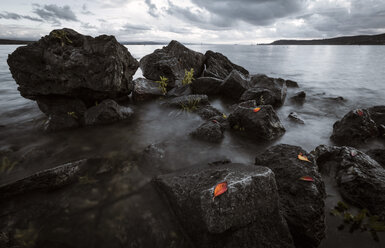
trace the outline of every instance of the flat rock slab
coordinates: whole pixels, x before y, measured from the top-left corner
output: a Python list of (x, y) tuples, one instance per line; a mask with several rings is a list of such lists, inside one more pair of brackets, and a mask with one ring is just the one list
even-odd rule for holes
[[(274, 172), (279, 192), (281, 205), (296, 247), (317, 247), (325, 236), (324, 209), (325, 187), (317, 166), (314, 162), (308, 162), (297, 159), (300, 153), (312, 160), (311, 156), (300, 147), (296, 146), (281, 144), (269, 148), (265, 151), (257, 155), (255, 164), (268, 167)], [(311, 182), (299, 180), (304, 176), (310, 176), (315, 181)]]
[[(170, 205), (186, 233), (197, 247), (294, 247), (286, 224), (279, 211), (279, 198), (273, 172), (269, 168), (238, 164), (231, 164), (206, 165), (198, 166), (182, 171), (156, 177), (153, 181)], [(227, 182), (227, 191), (213, 199), (214, 189), (216, 185), (223, 182)]]

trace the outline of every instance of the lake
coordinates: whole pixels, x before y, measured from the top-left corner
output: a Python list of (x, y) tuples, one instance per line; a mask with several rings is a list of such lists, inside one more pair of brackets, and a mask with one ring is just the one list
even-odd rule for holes
[[(370, 107), (376, 105), (385, 105), (385, 46), (288, 46), (224, 45), (189, 45), (188, 48), (204, 53), (207, 49), (225, 54), (231, 61), (244, 67), (252, 74), (262, 73), (272, 77), (279, 77), (296, 81), (300, 85), (300, 89), (288, 89), (288, 96), (284, 105), (276, 111), (286, 129), (285, 135), (272, 143), (252, 144), (227, 132), (222, 144), (214, 145), (191, 140), (187, 135), (203, 122), (199, 117), (193, 114), (159, 108), (156, 103), (145, 103), (134, 106), (135, 118), (133, 122), (123, 122), (110, 125), (45, 134), (41, 127), (46, 118), (38, 108), (36, 103), (20, 96), (17, 86), (10, 73), (6, 62), (7, 56), (19, 46), (13, 45), (1, 45), (0, 53), (0, 150), (11, 150), (17, 158), (44, 151), (44, 161), (40, 158), (32, 159), (28, 165), (21, 163), (6, 177), (0, 177), (0, 184), (12, 181), (46, 168), (53, 167), (63, 163), (102, 154), (113, 154), (117, 152), (138, 153), (150, 144), (163, 142), (167, 144), (167, 149), (173, 159), (169, 161), (167, 167), (170, 171), (186, 167), (197, 162), (214, 158), (229, 157), (233, 162), (254, 163), (255, 154), (262, 151), (269, 145), (284, 143), (300, 146), (309, 151), (321, 144), (332, 144), (329, 138), (332, 132), (333, 123), (341, 118), (349, 111), (353, 109)], [(367, 233), (350, 234), (346, 231), (338, 233), (335, 223), (327, 213), (328, 235), (320, 247), (380, 247), (381, 244), (374, 242)], [(133, 56), (138, 59), (163, 46), (141, 45), (126, 46)], [(302, 90), (306, 92), (306, 102), (302, 105), (290, 104), (289, 97)], [(295, 112), (305, 121), (305, 125), (292, 124), (287, 117), (290, 112)], [(210, 103), (228, 115), (229, 111), (220, 99), (212, 98)], [(363, 151), (369, 148), (384, 148), (384, 143), (372, 142), (361, 147)], [(337, 201), (333, 199), (326, 202), (326, 208), (330, 209)], [(134, 77), (138, 77), (142, 74), (139, 69)]]

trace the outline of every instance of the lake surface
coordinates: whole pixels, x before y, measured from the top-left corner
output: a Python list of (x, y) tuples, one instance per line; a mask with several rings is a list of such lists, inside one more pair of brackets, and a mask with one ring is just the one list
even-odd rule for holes
[[(167, 151), (171, 158), (166, 169), (170, 171), (186, 167), (199, 161), (228, 156), (233, 162), (253, 163), (256, 153), (263, 151), (269, 145), (284, 143), (300, 146), (309, 151), (321, 144), (331, 144), (329, 138), (332, 132), (332, 125), (350, 110), (358, 108), (365, 108), (377, 105), (385, 105), (385, 46), (254, 46), (232, 45), (190, 45), (189, 48), (204, 53), (207, 49), (225, 54), (231, 61), (244, 67), (252, 73), (263, 73), (269, 76), (293, 80), (299, 83), (300, 89), (288, 89), (288, 97), (284, 106), (276, 111), (286, 129), (285, 135), (273, 143), (253, 144), (226, 131), (222, 144), (214, 145), (193, 140), (187, 135), (204, 121), (194, 114), (160, 108), (156, 102), (141, 104), (133, 107), (136, 115), (132, 122), (122, 122), (111, 125), (79, 129), (48, 134), (43, 132), (41, 127), (46, 118), (39, 110), (36, 103), (20, 96), (17, 86), (10, 73), (6, 61), (8, 54), (13, 52), (18, 46), (12, 45), (2, 45), (0, 51), (0, 151), (13, 151), (13, 159), (28, 157), (28, 164), (21, 161), (9, 175), (0, 177), (0, 184), (12, 181), (43, 169), (53, 167), (63, 163), (102, 154), (113, 154), (117, 152), (138, 153), (151, 143), (167, 143)], [(322, 247), (380, 247), (379, 243), (372, 241), (369, 234), (365, 233), (352, 235), (347, 232), (337, 232), (334, 224), (327, 213), (328, 229), (328, 238), (322, 243)], [(162, 46), (134, 46), (126, 46), (133, 56), (138, 59)], [(305, 104), (301, 106), (290, 103), (289, 97), (303, 89), (307, 95)], [(288, 114), (294, 111), (307, 123), (303, 125), (292, 124), (287, 118)], [(227, 114), (229, 110), (221, 100), (213, 98), (210, 103)], [(383, 148), (384, 144), (377, 142), (362, 145), (363, 150), (374, 147)], [(327, 200), (327, 209), (331, 207), (337, 200)], [(142, 72), (138, 71), (134, 77), (140, 76)], [(43, 159), (36, 154), (45, 154)], [(344, 97), (338, 101), (337, 97)]]

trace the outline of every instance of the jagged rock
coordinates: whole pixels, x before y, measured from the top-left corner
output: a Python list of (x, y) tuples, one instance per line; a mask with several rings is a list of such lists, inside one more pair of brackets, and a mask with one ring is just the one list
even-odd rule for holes
[[(165, 197), (179, 221), (185, 232), (189, 236), (196, 247), (245, 247), (294, 247), (286, 224), (280, 213), (277, 189), (275, 184), (274, 175), (271, 170), (265, 167), (252, 166), (241, 164), (214, 164), (212, 165), (194, 166), (193, 168), (170, 174), (159, 176), (153, 180), (155, 185)], [(229, 190), (213, 199), (213, 193), (216, 185), (226, 180)]]
[[(325, 236), (325, 228), (324, 199), (326, 196), (324, 182), (323, 182), (317, 166), (314, 162), (311, 163), (299, 160), (297, 156), (301, 153), (312, 160), (311, 156), (300, 147), (291, 145), (281, 144), (269, 148), (256, 156), (255, 164), (268, 167), (274, 172), (284, 216), (286, 219), (296, 247), (317, 247)], [(300, 180), (301, 176), (309, 176), (313, 178), (315, 182), (308, 182)]]
[(385, 138), (385, 106), (375, 106), (368, 109), (369, 112), (371, 117), (376, 124), (379, 132), (380, 137)]
[(19, 47), (7, 59), (12, 75), (19, 86), (18, 89), (23, 97), (35, 100), (37, 100), (42, 96), (66, 96), (92, 103), (96, 100), (102, 100), (108, 98), (116, 98), (120, 96), (129, 94), (133, 88), (132, 77), (140, 64), (131, 56), (126, 47), (117, 42), (113, 36), (102, 35), (95, 38), (82, 35), (71, 29), (54, 30), (48, 35), (35, 42)]
[(222, 116), (223, 114), (217, 109), (210, 105), (206, 105), (199, 108), (196, 112), (201, 118), (207, 120), (216, 116)]
[(373, 149), (366, 152), (366, 154), (370, 156), (370, 157), (376, 161), (384, 168), (385, 168), (385, 149)]
[(222, 84), (220, 86), (220, 92), (224, 95), (234, 100), (238, 100), (242, 95), (249, 87), (249, 83), (247, 78), (240, 72), (236, 70), (233, 70), (224, 80)]
[(315, 154), (317, 162), (321, 172), (325, 170), (335, 178), (339, 191), (344, 199), (355, 206), (368, 209), (372, 214), (376, 214), (385, 218), (385, 169), (373, 159), (364, 153), (352, 147), (331, 147), (322, 145), (317, 147), (313, 153)]
[(179, 86), (175, 87), (169, 91), (167, 93), (167, 97), (175, 97), (191, 95), (193, 93), (190, 85), (181, 85), (183, 86)]
[(89, 125), (106, 124), (126, 119), (132, 116), (133, 112), (131, 108), (127, 107), (121, 106), (111, 99), (107, 99), (97, 105), (92, 107), (86, 111), (84, 115), (84, 119), (85, 125)]
[(248, 75), (249, 73), (246, 69), (242, 67), (231, 62), (227, 57), (220, 53), (214, 52), (210, 50), (208, 50), (205, 54), (205, 58), (206, 58), (205, 62), (206, 68), (202, 74), (206, 77), (212, 77), (224, 80), (231, 72), (231, 71), (236, 70), (240, 72), (245, 75)]
[(166, 46), (161, 49), (157, 49), (151, 54), (144, 56), (140, 61), (140, 67), (143, 73), (143, 76), (151, 80), (159, 80), (162, 75), (168, 79), (168, 87), (171, 88), (181, 84), (185, 74), (185, 70), (194, 69), (194, 78), (198, 78), (201, 74), (203, 70), (204, 62), (204, 55), (200, 53), (191, 50), (187, 48), (183, 45), (177, 41), (173, 40)]
[(300, 91), (290, 98), (293, 102), (300, 104), (303, 104), (305, 101), (306, 97), (306, 93), (304, 91)]
[(220, 90), (220, 86), (223, 82), (224, 81), (213, 77), (201, 77), (196, 79), (192, 82), (191, 86), (194, 94), (199, 94), (214, 95), (218, 94)]
[(379, 134), (378, 129), (376, 123), (372, 119), (370, 114), (368, 110), (364, 109), (356, 109), (358, 110), (353, 110), (346, 114), (341, 120), (334, 123), (333, 128), (333, 132), (331, 138), (335, 143), (340, 144), (353, 146), (358, 145), (378, 136)]
[(305, 122), (300, 118), (296, 112), (291, 112), (288, 116), (289, 119), (294, 122), (301, 124), (305, 124)]
[[(250, 137), (254, 138), (258, 140), (273, 140), (281, 136), (285, 133), (285, 129), (281, 123), (280, 120), (271, 105), (260, 105), (257, 107), (261, 108), (258, 112), (254, 112), (254, 110), (257, 106), (255, 103), (255, 101), (250, 101), (243, 104), (239, 104), (236, 108), (230, 115), (228, 119), (230, 126), (234, 129), (242, 130)], [(250, 106), (251, 102), (255, 104), (253, 107)]]
[(192, 136), (198, 139), (214, 143), (218, 143), (221, 142), (224, 137), (223, 132), (224, 132), (224, 128), (222, 127), (221, 123), (215, 120), (211, 120), (204, 123), (191, 133)]
[(282, 87), (284, 82), (288, 88), (299, 88), (299, 86), (297, 82), (290, 80), (286, 80), (279, 78), (277, 79), (281, 80), (279, 82)]
[(159, 84), (153, 81), (143, 78), (138, 78), (133, 81), (134, 85), (134, 89), (132, 93), (133, 100), (136, 101), (142, 101), (151, 99), (159, 97), (164, 95), (159, 87)]
[(278, 79), (271, 78), (264, 75), (257, 74), (252, 76), (251, 77), (249, 84), (250, 89), (246, 90), (241, 96), (240, 101), (256, 100), (258, 105), (271, 105), (274, 107), (278, 107), (282, 106), (286, 98), (287, 88), (284, 82), (282, 86), (278, 83)]
[(182, 96), (169, 99), (164, 102), (164, 104), (172, 107), (185, 108), (193, 108), (196, 110), (201, 106), (205, 106), (209, 104), (207, 95), (189, 95), (187, 96)]

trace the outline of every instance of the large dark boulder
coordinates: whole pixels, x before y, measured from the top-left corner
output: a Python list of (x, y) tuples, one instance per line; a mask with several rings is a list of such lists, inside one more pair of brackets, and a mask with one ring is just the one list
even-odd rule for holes
[(367, 156), (368, 155), (376, 161), (384, 168), (385, 168), (385, 149), (372, 149), (366, 152)]
[[(182, 171), (156, 177), (154, 183), (170, 205), (173, 212), (184, 230), (196, 247), (228, 247), (251, 247), (294, 247), (286, 224), (280, 213), (278, 196), (273, 172), (269, 168), (239, 164), (220, 164), (215, 164), (198, 166)], [(227, 182), (227, 191), (213, 199), (214, 189), (216, 185), (223, 182)]]
[[(324, 199), (326, 196), (324, 183), (319, 172), (316, 164), (304, 161), (298, 159), (298, 155), (301, 153), (311, 159), (310, 155), (300, 147), (291, 145), (281, 144), (269, 148), (256, 156), (255, 164), (268, 167), (274, 172), (284, 216), (286, 219), (296, 247), (317, 247), (325, 236), (325, 228)], [(299, 180), (304, 176), (309, 176), (315, 180), (311, 182)]]
[(206, 105), (199, 108), (198, 109), (196, 112), (201, 118), (207, 120), (217, 116), (223, 116), (223, 113), (222, 113), (217, 109), (214, 107), (210, 105)]
[(110, 99), (105, 100), (99, 104), (90, 108), (85, 112), (84, 117), (84, 121), (85, 125), (91, 125), (106, 124), (126, 119), (132, 116), (133, 112), (131, 108), (127, 107), (121, 106), (114, 101)]
[(331, 138), (334, 142), (338, 144), (345, 145), (356, 146), (378, 136), (379, 134), (378, 128), (376, 124), (373, 120), (369, 111), (365, 109), (356, 109), (358, 110), (353, 110), (346, 114), (341, 120), (334, 123), (333, 128), (333, 132)]
[(299, 91), (301, 92), (298, 92), (293, 96), (289, 99), (293, 102), (299, 104), (303, 104), (305, 101), (306, 97), (306, 93), (303, 91)]
[(263, 75), (259, 74), (251, 76), (249, 84), (250, 88), (243, 93), (240, 99), (240, 101), (256, 100), (258, 105), (271, 105), (274, 107), (279, 107), (283, 105), (286, 97), (287, 92), (287, 88), (284, 82), (281, 86), (278, 82), (279, 80), (267, 76), (262, 74)]
[(335, 178), (341, 196), (350, 203), (358, 207), (368, 209), (372, 214), (376, 214), (385, 218), (385, 169), (373, 159), (364, 153), (352, 147), (332, 147), (321, 145), (316, 148), (314, 152), (321, 172), (325, 171)]
[(191, 85), (193, 93), (195, 94), (199, 94), (214, 95), (218, 94), (220, 90), (220, 86), (223, 82), (224, 81), (213, 77), (201, 77), (194, 80)]
[(248, 75), (249, 73), (246, 69), (242, 67), (231, 62), (227, 57), (220, 53), (214, 52), (210, 50), (208, 50), (205, 54), (205, 59), (206, 57), (205, 63), (206, 67), (204, 71), (204, 76), (207, 77), (212, 77), (224, 80), (231, 72), (231, 71), (236, 70), (240, 72), (245, 75)]
[(157, 49), (152, 53), (143, 57), (140, 61), (140, 67), (143, 73), (143, 76), (151, 80), (159, 80), (161, 75), (168, 79), (168, 87), (171, 88), (181, 84), (185, 74), (185, 70), (194, 69), (194, 77), (196, 78), (200, 76), (203, 70), (204, 62), (205, 58), (203, 54), (191, 50), (186, 47), (177, 41), (173, 40), (166, 46), (161, 49)]
[(224, 80), (220, 87), (221, 87), (220, 92), (221, 93), (225, 96), (237, 101), (242, 95), (246, 90), (250, 88), (248, 78), (240, 72), (236, 70), (233, 70)]
[(129, 94), (133, 88), (132, 77), (140, 64), (131, 55), (126, 48), (122, 45), (112, 36), (102, 35), (95, 38), (82, 35), (71, 29), (53, 30), (49, 35), (45, 36), (38, 41), (19, 47), (7, 59), (13, 77), (19, 86), (18, 89), (23, 97), (35, 100), (37, 100), (42, 96), (63, 96), (76, 98), (92, 102), (109, 98), (116, 98), (120, 96)]
[(218, 143), (221, 142), (224, 137), (223, 132), (224, 132), (224, 128), (219, 121), (215, 120), (209, 120), (201, 125), (195, 130), (191, 133), (192, 136), (198, 139), (214, 143)]
[[(285, 133), (285, 129), (281, 123), (279, 118), (273, 108), (269, 105), (261, 105), (257, 106), (255, 101), (248, 101), (250, 102), (240, 103), (230, 115), (228, 119), (231, 127), (237, 129), (244, 131), (248, 136), (258, 140), (273, 140), (280, 137)], [(255, 112), (256, 107), (260, 108), (259, 112)]]
[(143, 101), (148, 100), (159, 97), (159, 96), (163, 96), (163, 93), (159, 87), (159, 84), (153, 81), (143, 78), (138, 78), (133, 81), (134, 85), (134, 89), (132, 93), (133, 100), (136, 101)]

